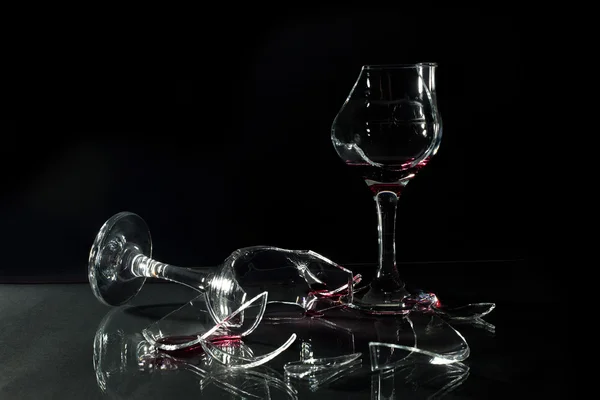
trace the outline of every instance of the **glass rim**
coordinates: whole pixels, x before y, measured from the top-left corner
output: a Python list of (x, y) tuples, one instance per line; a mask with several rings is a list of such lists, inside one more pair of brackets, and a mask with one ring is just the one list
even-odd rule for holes
[(367, 64), (362, 66), (362, 69), (368, 70), (391, 69), (407, 69), (421, 67), (436, 67), (439, 65), (434, 62), (420, 62), (418, 63), (414, 63), (392, 64)]

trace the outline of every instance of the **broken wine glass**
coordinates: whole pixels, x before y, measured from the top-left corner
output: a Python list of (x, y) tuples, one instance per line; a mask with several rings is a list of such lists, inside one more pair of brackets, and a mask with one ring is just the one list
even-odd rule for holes
[[(188, 286), (204, 294), (207, 300), (208, 310), (216, 322), (220, 322), (252, 297), (268, 290), (270, 301), (291, 302), (304, 309), (310, 308), (316, 298), (325, 298), (335, 301), (351, 302), (353, 291), (348, 289), (360, 280), (360, 276), (353, 276), (352, 272), (316, 253), (306, 250), (290, 250), (267, 246), (255, 246), (235, 250), (219, 267), (182, 268), (152, 260), (152, 243), (149, 230), (144, 220), (136, 214), (129, 212), (120, 212), (106, 221), (98, 233), (90, 251), (88, 267), (88, 278), (94, 295), (105, 304), (113, 306), (125, 304), (138, 293), (147, 278), (158, 278)], [(235, 321), (228, 321), (228, 327), (242, 326), (244, 314), (240, 313)], [(270, 289), (285, 287), (283, 292)]]

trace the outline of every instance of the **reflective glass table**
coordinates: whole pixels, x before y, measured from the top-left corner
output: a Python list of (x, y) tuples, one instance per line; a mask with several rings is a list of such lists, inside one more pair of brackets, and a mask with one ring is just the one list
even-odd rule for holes
[[(293, 331), (299, 338), (280, 359), (248, 371), (202, 374), (190, 355), (170, 354), (160, 358), (146, 357), (142, 330), (190, 301), (198, 294), (180, 284), (149, 282), (129, 306), (114, 308), (99, 303), (89, 289), (89, 283), (20, 284), (0, 283), (0, 361), (0, 398), (13, 399), (37, 398), (88, 399), (124, 398), (131, 399), (164, 398), (322, 398), (336, 399), (443, 398), (507, 398), (525, 394), (557, 399), (566, 390), (565, 377), (561, 372), (567, 355), (559, 350), (548, 352), (557, 345), (544, 330), (542, 323), (555, 317), (561, 305), (553, 295), (556, 283), (541, 273), (541, 266), (529, 260), (496, 262), (432, 263), (428, 269), (454, 269), (453, 279), (437, 273), (440, 283), (429, 277), (428, 282), (442, 300), (456, 304), (465, 304), (478, 301), (494, 301), (498, 307), (484, 319), (497, 329), (466, 324), (457, 328), (470, 345), (470, 355), (464, 362), (445, 365), (399, 367), (377, 372), (369, 370), (370, 357), (361, 343), (361, 336), (377, 334), (388, 335), (390, 323), (396, 332), (407, 332), (400, 317), (375, 318), (350, 327), (316, 318), (309, 322), (261, 323), (258, 334), (244, 342), (255, 353), (269, 351), (260, 340), (266, 335), (286, 340)], [(349, 357), (342, 368), (326, 370), (307, 379), (291, 379), (278, 364), (313, 357), (360, 353), (356, 358)], [(503, 272), (486, 286), (468, 287), (473, 280), (459, 279), (463, 275), (492, 270)], [(103, 360), (95, 359), (94, 348), (102, 338), (106, 339)], [(354, 265), (355, 270), (365, 266)]]

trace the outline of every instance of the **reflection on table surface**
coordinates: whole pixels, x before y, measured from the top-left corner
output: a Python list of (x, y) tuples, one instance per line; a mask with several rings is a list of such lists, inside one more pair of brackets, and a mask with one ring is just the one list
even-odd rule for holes
[[(249, 358), (270, 352), (279, 345), (280, 339), (296, 333), (297, 339), (288, 349), (265, 365), (253, 368), (230, 368), (208, 356), (201, 346), (173, 352), (159, 350), (145, 339), (141, 332), (158, 321), (164, 324), (175, 318), (179, 324), (193, 314), (196, 318), (199, 312), (186, 313), (186, 307), (179, 303), (171, 305), (126, 307), (111, 309), (99, 324), (94, 341), (94, 368), (99, 389), (109, 398), (162, 398), (193, 395), (197, 398), (215, 398), (299, 399), (342, 392), (362, 394), (361, 398), (383, 399), (398, 398), (440, 398), (460, 387), (468, 378), (470, 370), (467, 358), (470, 350), (463, 336), (448, 323), (436, 315), (417, 313), (402, 317), (379, 317), (363, 315), (350, 309), (333, 310), (326, 318), (315, 318), (299, 315), (288, 318), (280, 318), (280, 309), (275, 317), (267, 311), (262, 322), (253, 334), (243, 339), (216, 341), (211, 344), (230, 357)], [(488, 330), (470, 326), (472, 332), (492, 339)], [(435, 354), (451, 355), (454, 359), (436, 360)], [(424, 349), (423, 353), (412, 351), (415, 347)]]

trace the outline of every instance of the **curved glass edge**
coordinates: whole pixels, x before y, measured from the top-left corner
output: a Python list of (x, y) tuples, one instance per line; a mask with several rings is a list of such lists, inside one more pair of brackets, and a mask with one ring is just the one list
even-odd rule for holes
[(263, 364), (273, 359), (287, 349), (296, 340), (297, 336), (294, 332), (285, 343), (275, 350), (269, 353), (260, 356), (252, 357), (244, 357), (231, 354), (221, 349), (217, 346), (209, 341), (203, 340), (200, 343), (206, 354), (219, 363), (230, 368), (252, 368)]
[(465, 320), (463, 321), (474, 320), (484, 317), (493, 311), (496, 307), (496, 303), (471, 303), (466, 305), (452, 308), (432, 306), (432, 309), (439, 314), (447, 317), (452, 320)]
[[(469, 357), (470, 353), (470, 349), (467, 344), (461, 351), (457, 352), (442, 354), (414, 347), (389, 343), (375, 342), (370, 342), (369, 347), (371, 366), (371, 371), (376, 371), (389, 369), (404, 365), (416, 363), (420, 363), (438, 365), (450, 364), (463, 361)], [(391, 355), (397, 351), (403, 352), (393, 357), (382, 357), (382, 353)]]
[[(154, 324), (144, 329), (142, 333), (145, 339), (151, 344), (159, 349), (167, 351), (173, 351), (182, 349), (199, 344), (208, 339), (214, 334), (223, 330), (230, 331), (231, 327), (226, 324), (249, 307), (258, 302), (259, 309), (258, 313), (251, 326), (245, 331), (241, 333), (235, 333), (241, 337), (247, 336), (257, 328), (261, 321), (266, 309), (268, 296), (268, 292), (265, 291), (246, 302), (240, 307), (221, 321), (205, 332), (198, 334), (193, 340), (175, 344), (160, 343), (160, 339), (165, 338), (160, 330), (156, 331), (151, 328)], [(168, 314), (163, 320), (178, 312), (183, 308), (190, 306), (190, 303), (187, 304)]]

